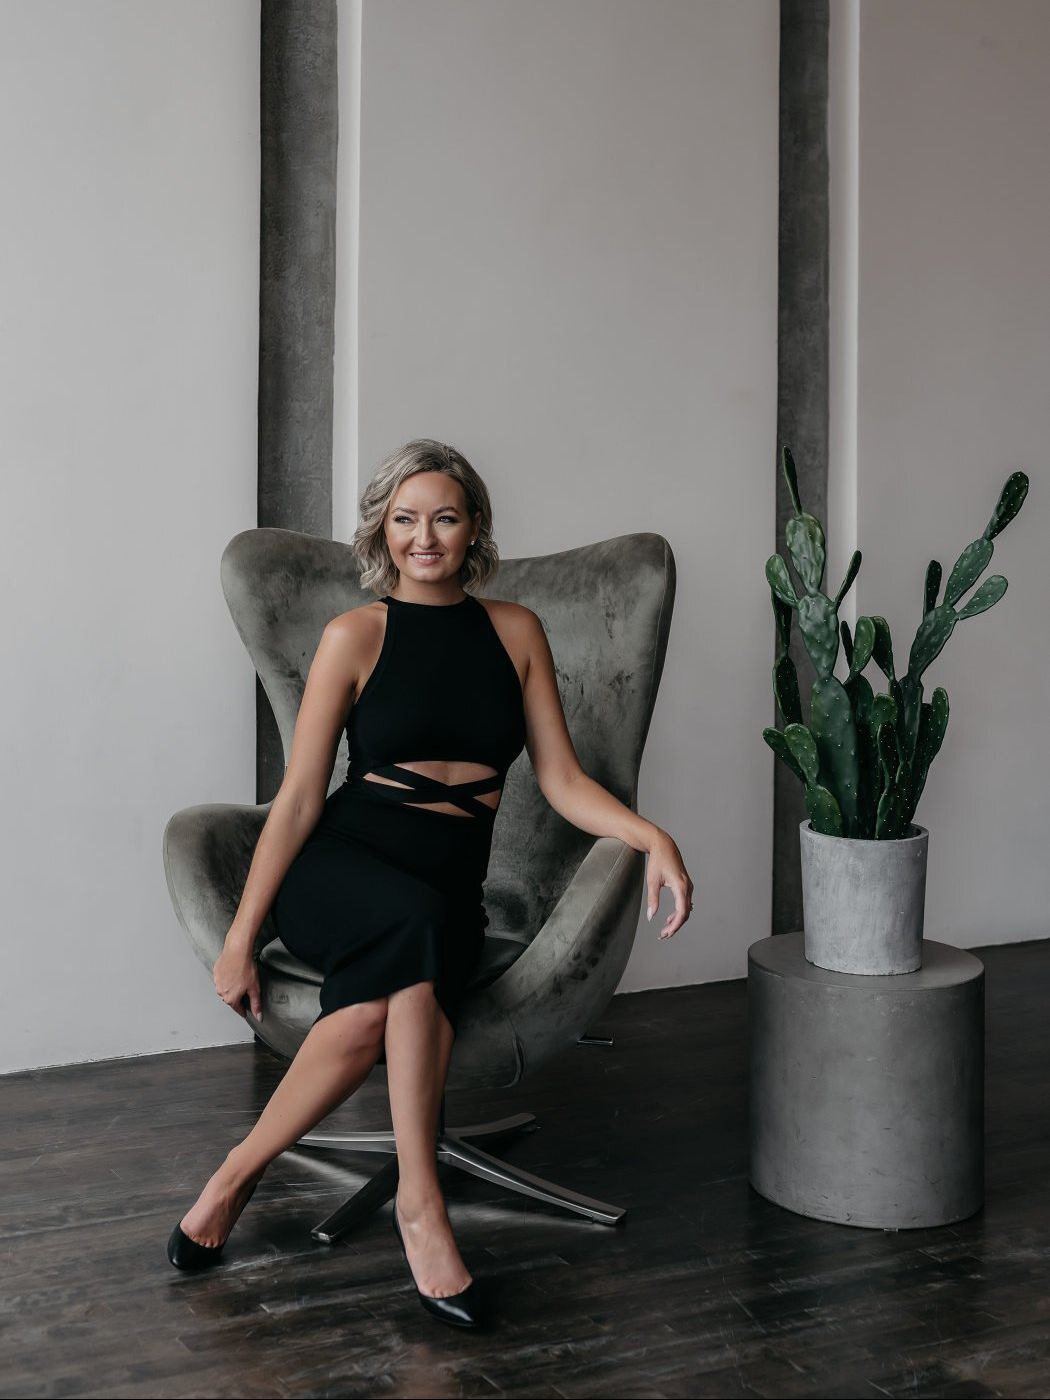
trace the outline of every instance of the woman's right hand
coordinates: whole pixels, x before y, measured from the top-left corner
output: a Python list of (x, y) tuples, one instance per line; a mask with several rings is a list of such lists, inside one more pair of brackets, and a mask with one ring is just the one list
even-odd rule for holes
[(248, 998), (251, 1011), (256, 1020), (262, 1020), (262, 1001), (260, 984), (256, 961), (250, 949), (231, 945), (227, 942), (213, 968), (213, 981), (218, 994), (237, 1014), (246, 1019), (246, 1012), (243, 1003), (244, 997)]

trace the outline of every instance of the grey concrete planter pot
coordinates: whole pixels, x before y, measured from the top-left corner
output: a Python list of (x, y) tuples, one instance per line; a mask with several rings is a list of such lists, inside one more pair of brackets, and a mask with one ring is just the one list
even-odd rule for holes
[(808, 818), (800, 824), (805, 959), (816, 966), (836, 972), (870, 975), (907, 974), (921, 967), (928, 841), (928, 830), (912, 822), (910, 836), (894, 840), (858, 839), (833, 836), (814, 831)]

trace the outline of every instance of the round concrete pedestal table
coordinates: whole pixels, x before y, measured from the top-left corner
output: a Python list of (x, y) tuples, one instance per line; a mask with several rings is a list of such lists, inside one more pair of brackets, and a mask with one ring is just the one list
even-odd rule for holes
[(963, 1219), (977, 1211), (983, 1203), (984, 967), (972, 953), (930, 940), (923, 940), (923, 967), (911, 973), (881, 976), (835, 973), (805, 961), (802, 932), (766, 938), (749, 948), (748, 989), (750, 1059), (750, 1181), (759, 1194), (796, 1213), (842, 1224), (893, 1229), (935, 1226)]

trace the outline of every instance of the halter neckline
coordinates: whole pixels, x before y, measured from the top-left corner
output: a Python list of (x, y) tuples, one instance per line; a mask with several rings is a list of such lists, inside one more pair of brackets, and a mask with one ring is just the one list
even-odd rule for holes
[(384, 595), (381, 601), (395, 604), (402, 607), (439, 611), (445, 611), (459, 607), (472, 600), (472, 596), (468, 592), (462, 599), (450, 604), (427, 604), (398, 599), (389, 595)]

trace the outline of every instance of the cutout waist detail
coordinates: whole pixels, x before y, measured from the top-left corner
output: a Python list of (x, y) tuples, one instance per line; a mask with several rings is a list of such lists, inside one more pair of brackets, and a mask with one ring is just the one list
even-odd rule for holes
[[(446, 783), (397, 764), (374, 765), (368, 766), (367, 773), (350, 774), (347, 779), (348, 786), (396, 803), (420, 804), (442, 802), (458, 807), (469, 816), (494, 819), (497, 808), (477, 800), (477, 795), (501, 790), (504, 778), (497, 772), (459, 783)], [(375, 781), (371, 775), (394, 780), (390, 782)]]

